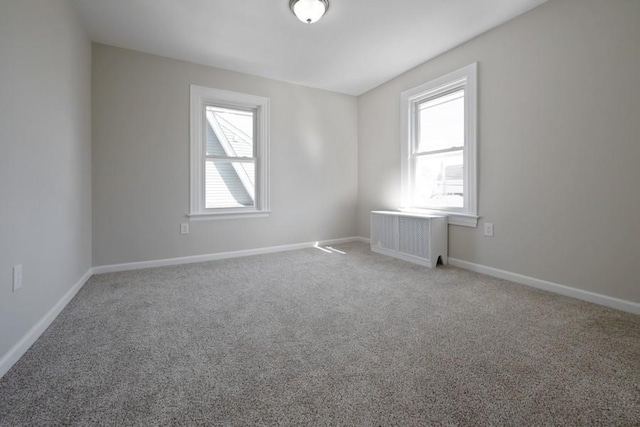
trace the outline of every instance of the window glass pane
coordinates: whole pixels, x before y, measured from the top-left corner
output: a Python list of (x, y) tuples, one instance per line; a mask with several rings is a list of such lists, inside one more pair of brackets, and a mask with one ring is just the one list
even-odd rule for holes
[(464, 89), (419, 103), (418, 106), (418, 121), (417, 125), (418, 137), (417, 151), (420, 152), (432, 151), (464, 146)]
[(232, 157), (255, 157), (254, 152), (254, 129), (255, 111), (238, 110), (211, 106), (206, 106), (206, 121), (205, 125), (206, 147), (206, 154), (210, 155)]
[(464, 207), (463, 162), (463, 150), (453, 152), (420, 156), (416, 157), (413, 197), (414, 206), (426, 208), (454, 207), (459, 208)]
[(205, 208), (209, 209), (214, 208), (227, 208), (250, 207), (255, 206), (255, 163), (252, 161), (236, 161), (207, 159), (205, 170)]

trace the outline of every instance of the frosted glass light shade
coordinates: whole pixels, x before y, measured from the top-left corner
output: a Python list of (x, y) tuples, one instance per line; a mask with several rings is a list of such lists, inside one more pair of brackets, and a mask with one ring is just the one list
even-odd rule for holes
[(326, 12), (329, 6), (328, 0), (290, 0), (289, 6), (292, 11), (300, 21), (310, 24), (318, 21)]

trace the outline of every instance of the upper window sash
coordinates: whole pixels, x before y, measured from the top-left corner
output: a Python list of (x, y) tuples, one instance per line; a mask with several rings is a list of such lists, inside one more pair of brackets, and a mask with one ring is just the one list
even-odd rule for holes
[[(256, 159), (256, 154), (259, 143), (260, 134), (258, 131), (259, 108), (248, 108), (242, 105), (232, 105), (223, 102), (217, 103), (207, 103), (205, 102), (203, 110), (204, 117), (203, 119), (205, 123), (208, 122), (216, 135), (223, 134), (222, 128), (221, 130), (216, 120), (210, 121), (207, 117), (208, 109), (218, 110), (220, 112), (227, 112), (244, 111), (252, 114), (253, 130), (253, 140), (252, 156), (234, 156), (208, 155), (206, 149), (207, 151), (206, 142), (203, 147), (205, 158), (218, 158), (247, 159)], [(206, 141), (206, 127), (203, 125), (203, 141)]]
[[(422, 137), (421, 116), (421, 112), (428, 108), (439, 106), (465, 97), (466, 89), (466, 78), (458, 84), (448, 88), (428, 94), (423, 97), (418, 97), (412, 104), (414, 132), (415, 132), (412, 142), (412, 154), (414, 155), (442, 153), (459, 150), (464, 148), (464, 143), (460, 146), (452, 145), (444, 148), (429, 150), (420, 150), (420, 142)], [(447, 99), (447, 96), (455, 94), (461, 92), (461, 95), (454, 98)], [(432, 104), (427, 106), (425, 104)]]

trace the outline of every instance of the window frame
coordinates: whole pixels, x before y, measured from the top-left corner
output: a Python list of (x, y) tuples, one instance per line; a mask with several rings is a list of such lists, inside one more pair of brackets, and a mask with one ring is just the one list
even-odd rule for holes
[[(269, 135), (270, 99), (254, 95), (195, 85), (190, 85), (190, 208), (188, 216), (192, 219), (220, 219), (246, 217), (267, 216), (270, 212), (269, 183)], [(207, 158), (205, 126), (207, 106), (255, 111), (254, 132), (255, 188), (255, 206), (223, 208), (206, 208), (205, 199), (205, 163)], [(227, 157), (231, 161), (244, 159), (240, 157)]]
[[(401, 211), (428, 214), (441, 214), (449, 216), (449, 224), (477, 227), (478, 218), (477, 175), (477, 63), (473, 63), (460, 69), (401, 93)], [(465, 142), (463, 149), (463, 174), (464, 202), (462, 208), (448, 207), (416, 207), (413, 202), (412, 184), (415, 177), (415, 162), (418, 145), (418, 124), (419, 104), (452, 93), (459, 89), (464, 89), (465, 130), (464, 128)]]

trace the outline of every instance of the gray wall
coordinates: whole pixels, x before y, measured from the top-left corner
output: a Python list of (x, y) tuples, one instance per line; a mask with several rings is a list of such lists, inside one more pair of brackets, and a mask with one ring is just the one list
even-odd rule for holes
[[(356, 234), (357, 156), (357, 101), (355, 97), (322, 91), (98, 44), (93, 45), (93, 198), (94, 266), (237, 250), (352, 236)], [(192, 221), (190, 235), (179, 235), (179, 224), (185, 221), (189, 206), (189, 84), (248, 93), (271, 98), (271, 216), (264, 218)]]
[[(91, 121), (90, 100), (91, 46), (72, 7), (64, 0), (0, 1), (0, 358), (27, 333), (91, 267)], [(23, 288), (12, 294), (12, 265), (23, 264)]]
[[(633, 0), (552, 0), (547, 3), (359, 97), (359, 194), (358, 223), (360, 236), (369, 236), (369, 210), (385, 208), (393, 209), (399, 206), (400, 170), (399, 98), (401, 92), (475, 61), (479, 61), (479, 198), (481, 223), (478, 228), (449, 226), (449, 250), (452, 257), (640, 303), (640, 227), (637, 222), (640, 211), (640, 83), (640, 2)], [(495, 238), (482, 237), (482, 225), (484, 221), (495, 223)]]

